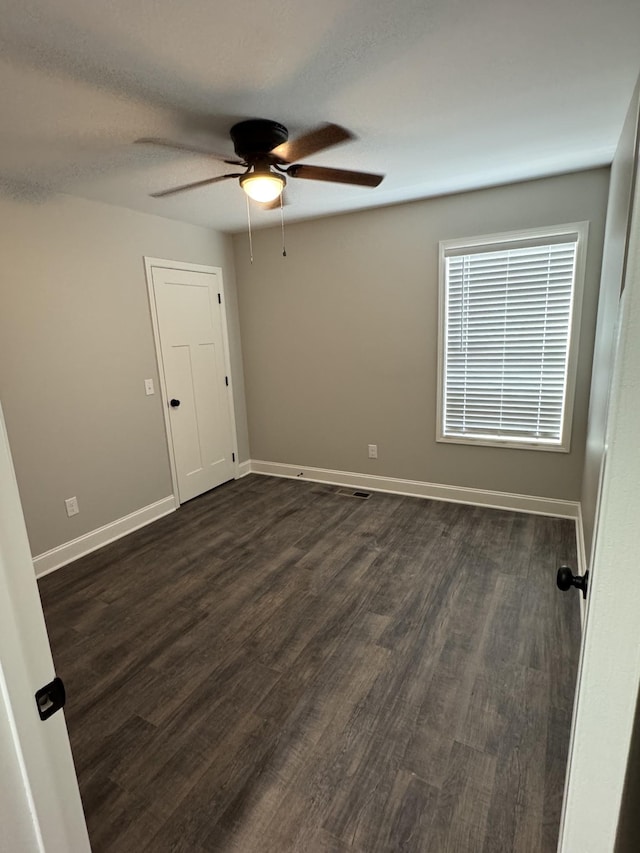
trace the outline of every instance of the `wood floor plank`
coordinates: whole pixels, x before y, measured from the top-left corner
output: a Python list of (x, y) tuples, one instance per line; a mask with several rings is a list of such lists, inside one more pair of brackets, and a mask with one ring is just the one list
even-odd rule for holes
[(429, 846), (425, 849), (431, 853), (481, 853), (487, 836), (487, 814), (496, 775), (496, 758), (456, 742), (452, 749), (448, 773), (439, 795), (432, 822)]
[(431, 827), (439, 795), (439, 789), (427, 783), (415, 774), (403, 769), (398, 772), (386, 809), (381, 821), (388, 829), (386, 837), (381, 832), (381, 837), (372, 852), (386, 853), (391, 850), (400, 853), (428, 850), (431, 843)]
[(180, 851), (215, 853), (553, 853), (556, 845), (579, 643), (578, 596), (561, 595), (554, 586), (558, 562), (575, 563), (575, 533), (572, 521), (378, 493), (366, 501), (340, 496), (334, 486), (250, 475), (195, 499), (170, 515), (40, 580), (40, 589), (57, 669), (68, 689), (67, 721), (94, 852), (114, 853)]
[[(223, 816), (209, 839), (212, 849), (237, 849), (247, 849), (253, 838), (269, 838), (268, 850), (303, 849), (313, 846), (322, 829), (322, 822), (344, 764), (344, 754), (348, 753), (349, 735), (347, 728), (352, 722), (354, 712), (380, 673), (388, 668), (390, 656), (388, 651), (374, 644), (384, 622), (377, 614), (370, 614), (343, 639), (339, 649), (321, 668), (313, 685), (279, 729), (277, 748), (273, 751), (268, 771), (257, 785), (253, 779), (247, 791), (242, 791)], [(238, 820), (238, 811), (241, 806), (243, 821)]]
[[(111, 851), (134, 851), (143, 850), (149, 838), (156, 833), (158, 822), (154, 815), (145, 808), (145, 804), (138, 801), (109, 778), (96, 773), (91, 779), (81, 781), (81, 785), (91, 845), (92, 853), (111, 853)], [(193, 853), (204, 852), (193, 847)]]

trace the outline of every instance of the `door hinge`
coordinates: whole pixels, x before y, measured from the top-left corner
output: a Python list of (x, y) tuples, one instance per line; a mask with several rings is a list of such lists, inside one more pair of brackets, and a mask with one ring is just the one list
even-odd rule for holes
[(235, 454), (236, 453), (232, 452), (232, 461), (235, 462)]
[(65, 705), (66, 699), (66, 691), (61, 678), (55, 677), (51, 682), (38, 690), (35, 694), (36, 705), (41, 720), (46, 720)]
[(227, 386), (229, 385), (228, 376), (225, 376), (225, 385)]
[(221, 303), (221, 294), (219, 293), (217, 294), (218, 302), (220, 305)]

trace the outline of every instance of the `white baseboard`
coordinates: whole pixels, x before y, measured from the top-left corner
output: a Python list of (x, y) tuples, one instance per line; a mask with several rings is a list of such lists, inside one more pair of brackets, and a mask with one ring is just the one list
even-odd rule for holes
[(43, 553), (35, 557), (33, 561), (36, 577), (39, 578), (140, 528), (174, 511), (177, 507), (176, 499), (171, 495), (121, 518)]
[(246, 476), (251, 473), (251, 460), (247, 460), (238, 464), (238, 479)]
[[(577, 561), (576, 574), (580, 575), (584, 575), (588, 569), (588, 562), (586, 552), (582, 514), (580, 506), (576, 520), (576, 531)], [(580, 592), (580, 604), (581, 626), (584, 632), (586, 612), (586, 601)]]
[(316, 482), (445, 501), (484, 506), (491, 508), (578, 519), (580, 510), (579, 502), (559, 500), (539, 497), (444, 485), (404, 479), (271, 462), (259, 460), (250, 460), (251, 473), (298, 479), (304, 479)]

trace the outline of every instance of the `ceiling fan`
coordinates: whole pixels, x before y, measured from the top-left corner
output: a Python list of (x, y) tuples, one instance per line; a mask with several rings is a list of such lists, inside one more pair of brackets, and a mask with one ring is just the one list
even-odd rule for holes
[(244, 167), (245, 171), (229, 173), (150, 194), (155, 198), (160, 198), (238, 177), (240, 185), (249, 197), (263, 204), (267, 209), (281, 205), (280, 198), (288, 177), (373, 187), (379, 186), (385, 175), (308, 165), (295, 162), (331, 147), (356, 138), (351, 132), (335, 124), (326, 123), (290, 141), (287, 128), (278, 122), (262, 119), (251, 119), (235, 124), (229, 131), (237, 159), (231, 159), (206, 149), (159, 138), (139, 138), (135, 143), (157, 145), (211, 156), (228, 164)]

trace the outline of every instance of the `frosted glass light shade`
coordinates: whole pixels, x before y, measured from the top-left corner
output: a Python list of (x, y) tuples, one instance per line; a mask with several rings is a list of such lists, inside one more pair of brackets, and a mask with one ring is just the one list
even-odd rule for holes
[(275, 200), (282, 192), (284, 188), (285, 182), (284, 176), (271, 172), (252, 172), (240, 178), (240, 185), (249, 197), (254, 200), (260, 202), (267, 202)]

